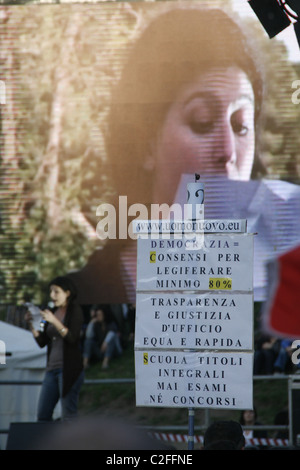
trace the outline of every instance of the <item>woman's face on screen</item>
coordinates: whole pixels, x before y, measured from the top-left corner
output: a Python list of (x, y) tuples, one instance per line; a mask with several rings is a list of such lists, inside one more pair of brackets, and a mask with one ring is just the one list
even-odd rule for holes
[(182, 173), (195, 174), (221, 175), (232, 179), (249, 181), (254, 159), (255, 136), (254, 127), (254, 95), (252, 85), (244, 72), (236, 67), (229, 68), (212, 68), (181, 88), (176, 98), (169, 108), (162, 127), (157, 138), (152, 147), (152, 155), (155, 171), (154, 192), (153, 196), (156, 202), (172, 203)]

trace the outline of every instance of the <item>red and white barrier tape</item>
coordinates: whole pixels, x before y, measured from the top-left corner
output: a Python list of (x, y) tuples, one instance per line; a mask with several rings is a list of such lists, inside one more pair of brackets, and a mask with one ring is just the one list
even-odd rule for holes
[(282, 446), (289, 446), (289, 440), (285, 439), (281, 439), (263, 438), (257, 438), (247, 439), (246, 437), (246, 444), (250, 445), (267, 446), (277, 447)]
[[(286, 439), (259, 438), (254, 438), (250, 439), (246, 438), (246, 445), (265, 446), (273, 446), (271, 447), (288, 446), (290, 442)], [(189, 439), (189, 435), (184, 435), (168, 433), (163, 433), (153, 432), (149, 434), (151, 437), (161, 441), (177, 443), (188, 443)], [(203, 444), (203, 436), (195, 435), (194, 438), (194, 443), (198, 443)]]
[[(151, 437), (161, 441), (177, 443), (188, 443), (189, 439), (189, 435), (185, 435), (166, 433), (162, 433), (154, 432), (149, 434)], [(194, 436), (194, 442), (197, 443), (203, 443), (203, 436)]]

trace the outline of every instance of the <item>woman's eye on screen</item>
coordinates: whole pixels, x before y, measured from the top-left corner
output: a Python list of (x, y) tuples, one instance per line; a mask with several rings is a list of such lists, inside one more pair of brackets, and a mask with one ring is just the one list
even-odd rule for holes
[(243, 137), (248, 135), (250, 129), (248, 124), (246, 120), (243, 117), (239, 111), (238, 113), (234, 113), (232, 117), (231, 118), (231, 124), (233, 132), (239, 136)]
[(202, 135), (203, 134), (209, 133), (213, 128), (213, 121), (200, 121), (193, 119), (192, 118), (189, 122), (189, 126), (193, 133)]

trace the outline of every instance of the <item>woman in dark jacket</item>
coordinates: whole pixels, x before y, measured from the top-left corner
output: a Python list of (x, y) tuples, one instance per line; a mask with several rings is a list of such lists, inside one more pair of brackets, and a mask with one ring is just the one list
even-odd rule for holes
[[(62, 414), (62, 421), (75, 417), (77, 413), (77, 406), (80, 389), (84, 379), (83, 365), (82, 356), (80, 348), (80, 337), (83, 321), (83, 317), (81, 309), (75, 302), (76, 294), (76, 290), (72, 282), (67, 277), (56, 277), (50, 284), (50, 297), (55, 306), (54, 313), (47, 309), (40, 311), (45, 322), (43, 331), (36, 331), (31, 324), (31, 330), (35, 339), (40, 347), (47, 347), (47, 365), (45, 377), (43, 383), (38, 406), (38, 421), (51, 421), (54, 409), (59, 400), (61, 400)], [(30, 316), (26, 317), (30, 322)]]
[[(255, 407), (254, 406), (253, 410), (245, 410), (241, 411), (240, 419), (239, 421), (242, 426), (247, 426), (251, 429), (251, 426), (257, 426), (261, 425), (261, 423), (257, 421), (257, 412)], [(255, 429), (254, 430), (248, 429), (249, 430), (244, 430), (244, 436), (249, 439), (256, 438), (261, 439), (269, 437), (267, 431), (263, 430)]]

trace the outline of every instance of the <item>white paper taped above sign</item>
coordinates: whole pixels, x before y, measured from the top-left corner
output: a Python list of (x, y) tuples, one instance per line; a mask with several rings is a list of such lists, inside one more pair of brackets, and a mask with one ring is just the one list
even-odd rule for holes
[(179, 239), (138, 239), (137, 262), (137, 291), (167, 291), (190, 290), (207, 291), (211, 290), (242, 291), (250, 292), (253, 288), (253, 234), (226, 235), (222, 234), (204, 234), (201, 248), (195, 247), (195, 241), (187, 236)]
[(183, 220), (174, 218), (176, 219), (164, 220), (148, 220), (136, 219), (132, 221), (133, 233), (137, 235), (158, 234), (180, 234), (187, 233), (191, 234), (196, 233), (245, 233), (247, 230), (247, 219), (225, 219), (191, 220), (185, 219)]
[(215, 293), (197, 294), (175, 293), (137, 293), (136, 312), (135, 349), (176, 349), (237, 350), (253, 350), (253, 294), (223, 294)]

